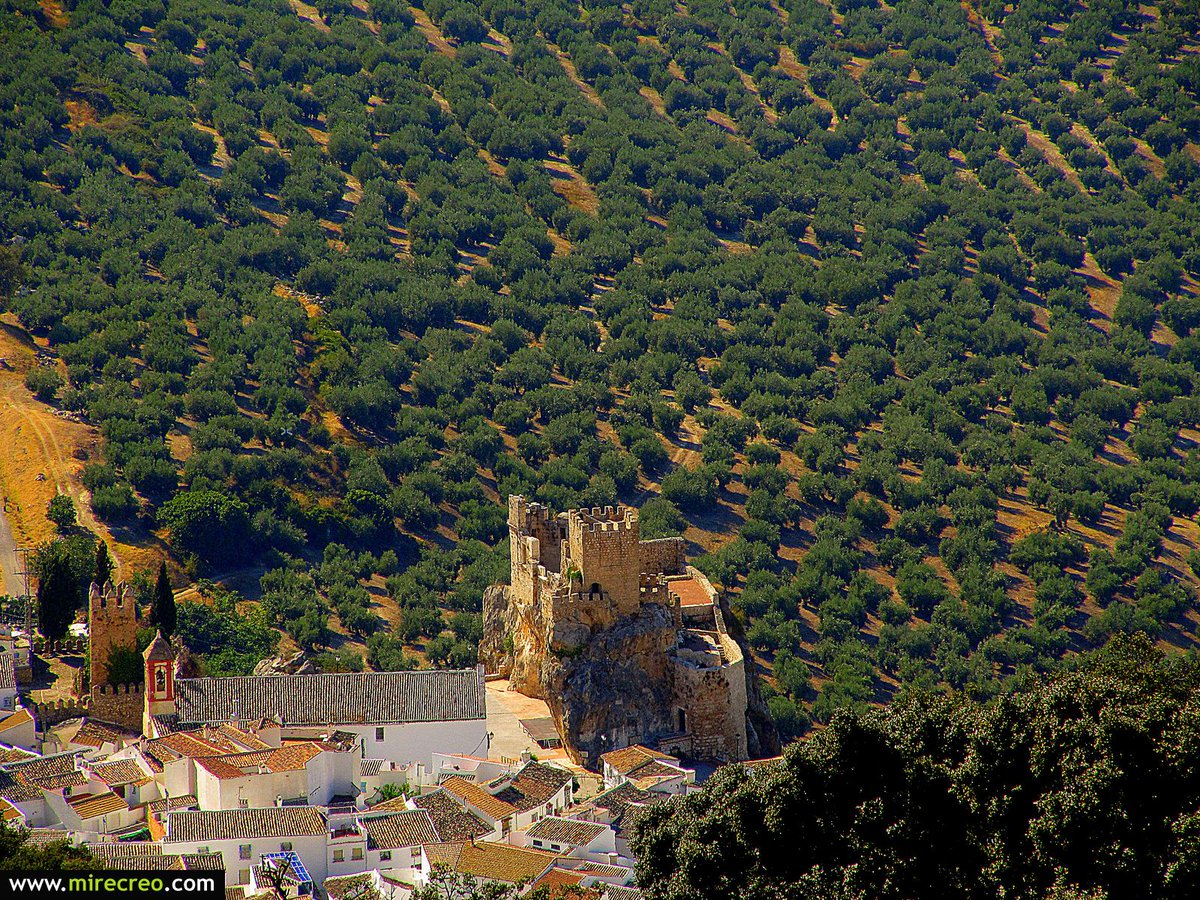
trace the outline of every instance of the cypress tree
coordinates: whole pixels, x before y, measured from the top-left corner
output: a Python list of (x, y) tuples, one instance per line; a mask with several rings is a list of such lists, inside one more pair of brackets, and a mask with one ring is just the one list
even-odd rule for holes
[(66, 636), (69, 626), (74, 620), (76, 610), (80, 604), (79, 585), (71, 570), (68, 558), (63, 554), (53, 554), (47, 559), (38, 587), (38, 626), (43, 636), (49, 640), (60, 640)]
[(153, 604), (151, 614), (151, 621), (162, 633), (165, 637), (169, 637), (174, 633), (177, 622), (175, 600), (168, 575), (165, 560), (160, 565), (156, 584)]
[(110, 580), (113, 568), (112, 563), (107, 546), (103, 540), (97, 540), (94, 582), (101, 587)]

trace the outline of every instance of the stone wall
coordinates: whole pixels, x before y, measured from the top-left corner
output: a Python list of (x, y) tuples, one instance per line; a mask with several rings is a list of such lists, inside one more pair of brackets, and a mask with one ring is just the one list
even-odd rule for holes
[(144, 705), (144, 684), (115, 685), (106, 683), (92, 686), (89, 716), (97, 720), (118, 725), (133, 731), (141, 731)]
[(682, 575), (686, 569), (686, 541), (680, 537), (670, 537), (639, 542), (639, 554), (640, 570), (645, 573), (659, 573), (665, 575)]

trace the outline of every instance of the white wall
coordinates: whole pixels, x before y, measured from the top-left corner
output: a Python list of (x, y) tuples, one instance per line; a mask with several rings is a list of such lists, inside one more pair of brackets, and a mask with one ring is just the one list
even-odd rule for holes
[[(420, 844), (409, 847), (402, 847), (389, 850), (368, 849), (366, 853), (367, 857), (367, 868), (377, 869), (388, 878), (409, 883), (415, 882), (422, 870), (421, 865), (422, 857)], [(385, 859), (383, 854), (389, 854), (391, 858)]]
[[(303, 836), (201, 841), (172, 841), (169, 837), (163, 844), (163, 853), (172, 854), (201, 852), (201, 848), (206, 848), (207, 852), (222, 852), (225, 864), (225, 885), (230, 888), (239, 884), (249, 884), (249, 872), (264, 853), (281, 852), (283, 843), (290, 842), (316, 884), (320, 884), (329, 873), (326, 856), (327, 834), (313, 836)], [(239, 849), (243, 844), (251, 847), (249, 859), (240, 859)]]
[[(486, 720), (389, 724), (376, 725), (332, 723), (331, 728), (356, 735), (361, 741), (363, 757), (380, 758), (404, 765), (415, 762), (423, 763), (427, 768), (432, 768), (433, 756), (437, 752), (473, 755), (487, 755), (487, 727)], [(287, 739), (317, 739), (330, 728), (308, 727), (284, 728), (282, 736)], [(383, 729), (383, 741), (375, 740), (378, 727)]]

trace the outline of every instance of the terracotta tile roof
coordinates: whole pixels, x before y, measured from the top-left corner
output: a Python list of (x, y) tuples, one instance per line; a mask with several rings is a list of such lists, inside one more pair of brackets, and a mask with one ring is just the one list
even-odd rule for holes
[(0, 818), (7, 822), (19, 819), (22, 815), (21, 811), (10, 802), (2, 797), (0, 797)]
[(632, 875), (633, 869), (622, 866), (602, 864), (587, 860), (576, 859), (563, 860), (559, 865), (578, 872), (603, 877), (616, 878)]
[(111, 787), (129, 784), (141, 785), (148, 782), (150, 778), (133, 760), (125, 759), (93, 765), (91, 768), (96, 777)]
[(43, 845), (60, 841), (70, 841), (70, 833), (64, 830), (45, 828), (32, 828), (27, 835), (27, 843), (38, 845)]
[(189, 794), (176, 797), (164, 798), (152, 801), (146, 805), (151, 813), (157, 815), (161, 815), (170, 810), (190, 808), (198, 805), (198, 800), (194, 795)]
[(482, 842), (430, 845), (425, 850), (432, 864), (441, 864), (460, 872), (484, 879), (509, 883), (516, 883), (536, 878), (542, 874), (559, 858), (556, 854), (514, 847), (506, 844)]
[(4, 746), (0, 748), (0, 764), (25, 761), (35, 757), (39, 754), (21, 748)]
[(87, 845), (95, 856), (104, 860), (108, 869), (127, 870), (143, 869), (150, 870), (184, 870), (184, 864), (181, 856), (173, 854), (164, 854), (160, 845), (155, 842), (101, 842)]
[(378, 817), (362, 819), (362, 824), (368, 834), (369, 846), (379, 849), (394, 849), (422, 844), (438, 843), (440, 839), (435, 829), (433, 821), (428, 812), (422, 809), (392, 813)]
[(555, 816), (546, 816), (526, 832), (529, 837), (552, 843), (579, 846), (586, 845), (607, 830), (607, 826), (592, 822)]
[(608, 810), (617, 818), (624, 815), (631, 808), (649, 805), (662, 799), (661, 797), (630, 783), (626, 783), (598, 795), (591, 800), (592, 805)]
[(353, 875), (329, 877), (322, 883), (322, 887), (329, 900), (382, 900), (382, 897), (375, 885), (373, 878), (369, 873), (361, 873)]
[(112, 791), (100, 794), (82, 795), (68, 799), (68, 803), (83, 820), (109, 814), (128, 809), (126, 802)]
[(369, 807), (369, 812), (401, 811), (409, 809), (407, 798), (403, 796), (399, 796), (379, 803)]
[(657, 760), (649, 760), (626, 773), (626, 777), (642, 788), (647, 789), (662, 781), (688, 775), (687, 771), (677, 766), (668, 764)]
[(8, 715), (4, 718), (0, 720), (0, 732), (4, 732), (20, 726), (34, 721), (32, 716), (26, 709), (22, 708)]
[(182, 679), (176, 681), (178, 715), (181, 722), (226, 722), (236, 718), (268, 718), (288, 724), (385, 723), (479, 720), (486, 718), (484, 685), (476, 669), (462, 670), (435, 670)]
[(501, 819), (516, 812), (516, 806), (491, 794), (472, 782), (455, 775), (442, 782), (440, 787), (474, 807), (486, 815), (496, 819)]
[(110, 727), (101, 723), (89, 720), (85, 720), (70, 739), (70, 743), (82, 746), (101, 747), (106, 743), (111, 743), (115, 745), (120, 745), (124, 735)]
[(16, 777), (7, 772), (0, 771), (0, 797), (14, 804), (38, 800), (43, 797), (42, 789), (23, 778)]
[(314, 836), (326, 834), (326, 820), (316, 808), (304, 806), (290, 807), (279, 807), (219, 810), (179, 810), (168, 812), (167, 843), (246, 839), (265, 837)]
[(674, 764), (678, 763), (677, 759), (667, 754), (639, 745), (632, 745), (621, 749), (602, 754), (601, 760), (621, 774), (625, 775), (638, 766), (654, 760), (659, 760)]
[(576, 887), (584, 880), (585, 875), (554, 867), (545, 873), (530, 886), (536, 888), (542, 888), (550, 891), (552, 896), (561, 892), (563, 888)]
[(303, 770), (307, 762), (325, 750), (324, 746), (316, 742), (301, 742), (273, 749), (251, 751), (197, 759), (195, 763), (220, 779), (240, 778), (258, 773), (260, 769), (269, 772)]
[[(464, 808), (444, 791), (436, 791), (413, 799), (413, 804), (429, 813), (440, 840), (444, 842), (467, 841), (493, 831), (493, 827), (476, 815)], [(387, 804), (381, 804), (371, 809), (381, 809)]]
[(223, 735), (241, 744), (251, 750), (265, 750), (272, 749), (271, 745), (262, 740), (252, 733), (243, 730), (228, 723), (218, 726), (217, 730)]
[(224, 871), (225, 865), (222, 852), (211, 852), (210, 853), (182, 854), (185, 869), (190, 870), (213, 871)]
[[(3, 765), (3, 770), (15, 779), (46, 790), (57, 790), (67, 787), (80, 786), (87, 783), (86, 776), (76, 768), (77, 759), (75, 753), (62, 753), (49, 756), (36, 757)], [(0, 794), (12, 800), (12, 797), (0, 791)]]
[(240, 768), (226, 761), (226, 757), (208, 757), (195, 760), (196, 765), (219, 779), (224, 780), (246, 777), (247, 772)]
[[(526, 811), (538, 806), (554, 797), (561, 789), (573, 780), (571, 773), (557, 767), (536, 762), (530, 762), (513, 776), (511, 782), (496, 792), (495, 796), (511, 805), (518, 811)], [(497, 787), (505, 784), (508, 778), (499, 778), (490, 783), (489, 787)]]
[(638, 887), (612, 885), (604, 885), (602, 896), (603, 900), (644, 900), (644, 894)]

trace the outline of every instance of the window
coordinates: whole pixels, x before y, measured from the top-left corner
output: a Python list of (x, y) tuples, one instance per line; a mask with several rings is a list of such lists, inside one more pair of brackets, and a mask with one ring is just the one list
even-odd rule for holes
[(282, 852), (293, 851), (293, 843), (289, 841), (285, 841), (280, 843), (280, 851)]
[(206, 854), (210, 852), (209, 846), (201, 846), (197, 848), (197, 854)]
[(553, 810), (553, 804), (548, 802), (545, 806), (545, 811), (547, 815), (552, 814)]
[(380, 861), (390, 861), (392, 855), (390, 850), (385, 850), (380, 852)]
[(239, 860), (248, 860), (252, 858), (252, 845), (239, 845)]
[(677, 710), (678, 716), (678, 731), (682, 733), (687, 733), (686, 712), (683, 708)]
[(542, 848), (544, 845), (542, 839), (534, 839), (533, 844), (535, 847)]
[(336, 849), (333, 853), (333, 862), (344, 862), (344, 849)]
[(422, 853), (422, 847), (419, 845), (414, 845), (411, 850), (411, 855), (414, 860), (420, 860)]
[(239, 869), (238, 884), (249, 884), (250, 880), (250, 869)]
[(363, 849), (359, 847), (352, 848), (352, 860), (363, 860)]
[(511, 833), (512, 825), (512, 821), (511, 817), (509, 818), (505, 818), (502, 822), (502, 835), (506, 836)]
[(239, 798), (239, 808), (248, 808), (248, 799), (243, 798)]
[(167, 675), (165, 669), (162, 667), (157, 667), (155, 673), (155, 689), (157, 693), (166, 693)]
[(380, 742), (384, 740), (385, 729), (382, 727), (376, 727), (375, 732), (375, 741)]

